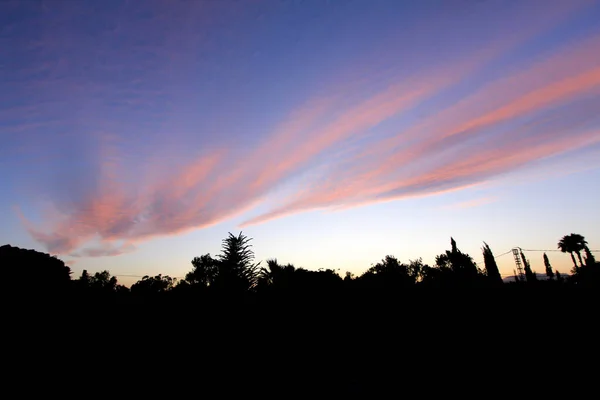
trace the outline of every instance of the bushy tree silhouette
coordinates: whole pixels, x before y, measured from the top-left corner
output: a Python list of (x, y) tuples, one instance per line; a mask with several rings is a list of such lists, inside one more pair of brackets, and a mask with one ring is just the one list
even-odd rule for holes
[(140, 280), (135, 283), (131, 286), (131, 293), (137, 295), (150, 296), (165, 293), (171, 290), (176, 285), (177, 280), (167, 275), (163, 276), (160, 274), (153, 277), (146, 275)]
[(266, 263), (266, 267), (261, 267), (258, 274), (257, 283), (258, 289), (266, 289), (268, 288), (278, 290), (292, 289), (293, 286), (296, 269), (292, 264), (280, 265), (276, 259), (268, 259)]
[(419, 258), (415, 260), (409, 260), (408, 271), (409, 269), (409, 275), (412, 276), (416, 283), (417, 282), (421, 282), (423, 278), (424, 268), (426, 265), (423, 263), (422, 258)]
[(5, 290), (27, 292), (30, 294), (43, 292), (47, 294), (50, 292), (59, 293), (63, 292), (69, 289), (71, 282), (71, 270), (63, 261), (58, 258), (51, 255), (33, 250), (5, 245), (0, 247), (0, 264), (2, 267), (2, 272), (1, 279), (7, 284), (3, 285)]
[(199, 257), (195, 257), (191, 262), (193, 266), (192, 271), (188, 272), (185, 277), (185, 281), (192, 285), (206, 288), (215, 284), (219, 270), (219, 262), (208, 253)]
[(94, 294), (106, 294), (126, 292), (130, 290), (124, 286), (119, 284), (116, 276), (112, 276), (108, 270), (100, 271), (90, 276), (85, 269), (77, 282), (80, 289), (87, 290)]
[(418, 278), (415, 264), (412, 269), (407, 265), (399, 262), (397, 258), (388, 254), (384, 259), (374, 265), (358, 278), (365, 286), (373, 288), (390, 290), (391, 289), (399, 289), (408, 287), (415, 284)]
[(84, 269), (80, 277), (77, 281), (78, 285), (82, 286), (83, 288), (87, 288), (89, 287), (91, 282), (91, 278), (87, 270)]
[(474, 287), (481, 283), (484, 276), (481, 271), (477, 266), (472, 257), (465, 253), (461, 252), (458, 248), (455, 240), (451, 237), (451, 250), (437, 256), (435, 260), (435, 267), (428, 267), (423, 269), (423, 282), (427, 284), (446, 285), (470, 286)]
[(311, 295), (320, 294), (332, 294), (337, 293), (343, 282), (342, 278), (333, 269), (321, 269), (317, 271), (312, 271), (302, 268), (297, 268), (294, 273), (293, 284), (294, 292), (304, 294), (310, 293)]

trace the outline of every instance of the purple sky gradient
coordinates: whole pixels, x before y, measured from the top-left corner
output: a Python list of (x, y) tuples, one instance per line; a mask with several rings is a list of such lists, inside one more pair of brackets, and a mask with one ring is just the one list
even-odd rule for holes
[[(4, 216), (0, 231), (0, 242), (46, 251), (67, 260), (75, 271), (108, 269), (116, 275), (168, 274), (181, 277), (190, 267), (190, 258), (207, 252), (216, 253), (225, 234), (242, 230), (253, 238), (258, 259), (273, 257), (310, 269), (332, 268), (359, 273), (389, 253), (404, 261), (421, 257), (429, 263), (448, 246), (450, 235), (478, 261), (484, 239), (498, 255), (515, 246), (531, 249), (555, 249), (560, 236), (574, 232), (584, 234), (593, 249), (600, 248), (600, 113), (600, 1), (306, 1), (10, 1), (0, 2), (0, 206)], [(564, 273), (570, 269), (570, 256), (552, 253), (550, 261)], [(498, 259), (503, 275), (513, 271), (510, 255)], [(529, 253), (534, 270), (542, 271), (541, 254)]]

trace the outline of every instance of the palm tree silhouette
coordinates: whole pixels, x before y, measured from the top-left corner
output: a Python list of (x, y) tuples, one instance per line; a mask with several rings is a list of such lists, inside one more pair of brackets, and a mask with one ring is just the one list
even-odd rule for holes
[(562, 253), (570, 253), (574, 266), (577, 271), (578, 267), (574, 254), (576, 253), (580, 262), (580, 265), (583, 266), (583, 261), (581, 255), (581, 251), (584, 250), (587, 245), (587, 241), (585, 239), (583, 235), (571, 233), (570, 235), (566, 235), (562, 237), (558, 243), (558, 247)]
[(264, 288), (268, 287), (287, 288), (293, 283), (294, 274), (296, 269), (292, 264), (282, 265), (278, 263), (276, 258), (266, 260), (267, 268), (264, 267), (260, 268), (258, 275), (258, 285)]

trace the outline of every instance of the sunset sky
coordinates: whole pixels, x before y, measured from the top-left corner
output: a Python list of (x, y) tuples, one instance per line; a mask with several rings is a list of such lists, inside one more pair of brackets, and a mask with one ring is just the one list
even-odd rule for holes
[[(368, 0), (76, 1), (9, 1), (0, 1), (0, 242), (59, 255), (78, 276), (83, 268), (93, 272), (107, 269), (128, 286), (142, 275), (162, 273), (182, 278), (191, 268), (190, 259), (205, 253), (218, 254), (223, 237), (241, 231), (252, 237), (257, 260), (273, 258), (309, 269), (332, 268), (359, 274), (390, 253), (405, 261), (421, 257), (429, 264), (456, 239), (459, 248), (480, 262), (483, 240), (499, 255), (517, 246), (527, 249), (555, 249), (561, 236), (574, 232), (585, 236), (593, 250), (600, 247), (600, 0), (520, 1), (468, 0)], [(550, 262), (563, 274), (571, 269), (571, 256), (551, 251)], [(512, 274), (514, 263), (510, 254), (497, 258), (502, 275)], [(543, 273), (542, 252), (527, 251), (534, 271)]]

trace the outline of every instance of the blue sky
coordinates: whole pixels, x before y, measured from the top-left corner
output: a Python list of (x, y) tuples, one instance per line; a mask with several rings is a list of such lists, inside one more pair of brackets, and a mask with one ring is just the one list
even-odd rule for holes
[[(76, 2), (28, 1), (0, 2), (0, 178), (0, 207), (3, 217), (0, 242), (49, 252), (65, 259), (75, 272), (109, 269), (115, 275), (167, 274), (182, 277), (189, 269), (192, 256), (217, 252), (226, 233), (243, 231), (253, 238), (258, 260), (274, 257), (308, 269), (333, 268), (358, 274), (389, 253), (405, 261), (421, 257), (428, 263), (449, 247), (450, 236), (479, 262), (484, 239), (498, 255), (518, 246), (527, 249), (554, 249), (561, 236), (574, 232), (584, 235), (593, 249), (600, 248), (600, 216), (596, 205), (600, 192), (600, 1), (242, 1), (80, 1)], [(570, 256), (552, 252), (549, 260), (563, 273), (570, 269)], [(511, 274), (514, 267), (509, 254), (498, 259), (502, 274)], [(534, 270), (543, 271), (540, 252), (528, 252)], [(130, 285), (136, 278), (122, 276), (119, 281)]]

